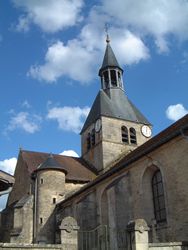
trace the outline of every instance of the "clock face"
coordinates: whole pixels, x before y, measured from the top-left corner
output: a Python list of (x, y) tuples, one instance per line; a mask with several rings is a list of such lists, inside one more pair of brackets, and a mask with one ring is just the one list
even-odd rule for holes
[(101, 127), (101, 119), (98, 119), (95, 124), (95, 131), (98, 132), (100, 131)]
[(141, 131), (144, 136), (148, 138), (151, 136), (152, 132), (150, 127), (146, 125), (144, 125), (141, 127)]

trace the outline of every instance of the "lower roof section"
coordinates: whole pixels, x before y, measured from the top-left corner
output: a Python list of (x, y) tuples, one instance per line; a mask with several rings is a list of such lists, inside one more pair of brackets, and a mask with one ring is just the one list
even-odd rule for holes
[[(58, 164), (60, 172), (62, 167), (62, 171), (66, 171), (66, 181), (85, 182), (85, 183), (90, 181), (96, 178), (96, 171), (91, 167), (81, 158), (66, 156), (55, 154), (53, 154), (53, 157)], [(49, 157), (50, 153), (40, 152), (36, 152), (24, 150), (20, 150), (20, 155), (25, 163), (26, 163), (29, 173), (32, 174), (37, 169), (39, 165), (44, 163)], [(19, 164), (19, 160), (18, 163), (16, 164)]]

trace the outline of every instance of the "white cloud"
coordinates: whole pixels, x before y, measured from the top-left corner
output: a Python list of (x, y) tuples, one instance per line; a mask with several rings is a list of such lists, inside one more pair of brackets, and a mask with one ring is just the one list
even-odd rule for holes
[(7, 133), (8, 131), (12, 131), (18, 129), (24, 130), (24, 131), (32, 134), (39, 130), (40, 129), (41, 117), (37, 115), (32, 115), (27, 112), (20, 112), (17, 114), (12, 114), (12, 116), (7, 127), (5, 131)]
[(75, 38), (65, 43), (61, 41), (57, 41), (50, 45), (46, 52), (44, 62), (40, 65), (32, 65), (27, 74), (38, 80), (43, 80), (49, 83), (53, 83), (61, 77), (65, 76), (84, 84), (89, 82), (97, 76), (97, 72), (102, 62), (102, 58), (104, 54), (104, 28), (106, 22), (114, 25), (110, 27), (109, 33), (110, 33), (112, 47), (122, 67), (127, 64), (131, 64), (138, 63), (142, 60), (146, 60), (150, 57), (149, 50), (144, 41), (149, 37), (153, 39), (159, 53), (166, 53), (170, 51), (170, 38), (173, 36), (181, 41), (188, 38), (188, 2), (183, 0), (161, 0), (157, 1), (151, 0), (142, 1), (138, 0), (120, 0), (114, 1), (102, 0), (101, 6), (97, 5), (93, 6), (89, 11), (87, 22), (82, 28), (79, 35)]
[(89, 112), (90, 108), (86, 107), (82, 108), (78, 107), (68, 107), (64, 106), (66, 107), (55, 107), (48, 110), (47, 120), (48, 119), (56, 120), (58, 123), (58, 125), (61, 130), (70, 131), (74, 132), (75, 133), (79, 133), (83, 125), (83, 123)]
[(175, 105), (171, 105), (167, 108), (166, 113), (167, 118), (173, 121), (175, 121), (179, 119), (188, 113), (188, 110), (181, 104), (177, 104)]
[(15, 167), (16, 167), (17, 160), (14, 156), (13, 158), (2, 160), (4, 161), (0, 161), (0, 170), (4, 171), (12, 175), (14, 174)]
[(78, 40), (71, 40), (66, 46), (60, 41), (58, 41), (49, 47), (45, 56), (45, 62), (43, 65), (35, 66), (31, 67), (28, 74), (34, 78), (40, 80), (44, 80), (48, 82), (54, 82), (60, 77), (64, 75), (69, 76), (71, 79), (83, 82), (87, 82), (91, 80), (94, 75), (93, 68), (93, 63), (97, 57), (95, 51), (90, 52), (85, 48), (82, 45)]
[(184, 39), (188, 39), (188, 14), (188, 2), (183, 0), (157, 0), (159, 1), (151, 0), (147, 0), (143, 1), (137, 0), (119, 0), (113, 1), (103, 0), (103, 9), (105, 13), (111, 16), (116, 24), (121, 26), (128, 27), (135, 32), (140, 34), (141, 36), (146, 35), (151, 35), (153, 36), (160, 51), (161, 52), (166, 52), (168, 49), (167, 35), (174, 35), (181, 40)]
[(20, 16), (16, 29), (19, 31), (28, 31), (30, 26), (32, 23), (38, 26), (45, 32), (56, 32), (68, 27), (72, 26), (79, 22), (82, 18), (81, 14), (81, 10), (84, 4), (83, 0), (68, 0), (70, 1), (64, 0), (39, 0), (41, 1), (35, 0), (13, 0), (14, 5), (18, 8), (20, 8), (24, 11), (24, 15)]
[(61, 153), (59, 154), (62, 155), (74, 157), (79, 157), (79, 155), (73, 150), (66, 150)]
[[(113, 46), (115, 53), (121, 64), (126, 65), (130, 65), (136, 63), (137, 63), (141, 60), (147, 60), (149, 57), (149, 51), (140, 38), (129, 31), (118, 30), (116, 29), (111, 31), (114, 38), (112, 39), (113, 43), (114, 46)], [(115, 35), (116, 33), (120, 35)]]
[[(79, 81), (83, 84), (87, 83), (93, 79), (97, 74), (97, 67), (99, 70), (99, 64), (102, 63), (102, 57), (104, 53), (104, 50), (102, 41), (102, 37), (94, 42), (93, 40), (89, 41), (89, 37), (92, 35), (88, 33), (89, 25), (88, 28), (84, 27), (87, 34), (81, 34), (80, 39), (76, 39), (68, 42), (66, 46), (60, 41), (58, 41), (49, 47), (45, 56), (45, 63), (42, 65), (36, 65), (31, 67), (28, 74), (34, 78), (45, 81), (51, 83), (55, 82), (59, 77), (66, 76), (76, 81)], [(128, 31), (122, 31), (118, 29), (112, 30), (113, 43), (113, 47), (115, 51), (117, 51), (116, 55), (122, 64), (130, 64), (137, 63), (141, 60), (145, 60), (149, 58), (149, 51), (140, 38), (136, 36), (132, 33)], [(119, 35), (115, 35), (117, 32)]]

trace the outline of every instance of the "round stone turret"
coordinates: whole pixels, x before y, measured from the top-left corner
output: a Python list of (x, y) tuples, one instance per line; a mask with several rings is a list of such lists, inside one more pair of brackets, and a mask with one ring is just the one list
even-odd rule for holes
[(57, 203), (63, 198), (65, 187), (65, 176), (67, 173), (66, 169), (62, 166), (54, 159), (53, 155), (50, 155), (43, 163), (39, 165), (35, 173), (36, 177), (35, 182), (35, 218), (34, 222), (35, 226), (35, 242), (55, 243), (55, 236), (54, 225), (55, 221), (54, 214), (54, 210)]

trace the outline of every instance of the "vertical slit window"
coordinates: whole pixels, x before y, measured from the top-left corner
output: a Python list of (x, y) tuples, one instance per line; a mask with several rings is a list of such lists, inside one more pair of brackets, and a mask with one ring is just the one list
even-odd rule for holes
[(43, 219), (44, 218), (40, 217), (40, 224), (43, 224)]
[(91, 143), (93, 147), (95, 144), (95, 129), (93, 129), (91, 135)]
[(43, 184), (44, 182), (42, 177), (40, 180), (40, 184)]
[(56, 204), (56, 198), (53, 198), (53, 204)]
[(136, 131), (134, 128), (130, 128), (130, 143), (133, 144), (137, 144)]
[(128, 131), (127, 127), (123, 126), (122, 126), (121, 130), (122, 136), (122, 142), (124, 143), (128, 143)]
[(117, 86), (116, 71), (115, 70), (110, 70), (111, 82), (112, 86), (115, 87)]
[(152, 179), (152, 186), (153, 196), (154, 210), (155, 218), (158, 223), (167, 221), (166, 220), (166, 214), (165, 201), (163, 185), (161, 172), (159, 170), (155, 172)]
[(88, 133), (87, 138), (87, 149), (89, 150), (91, 147), (91, 137), (90, 133)]

